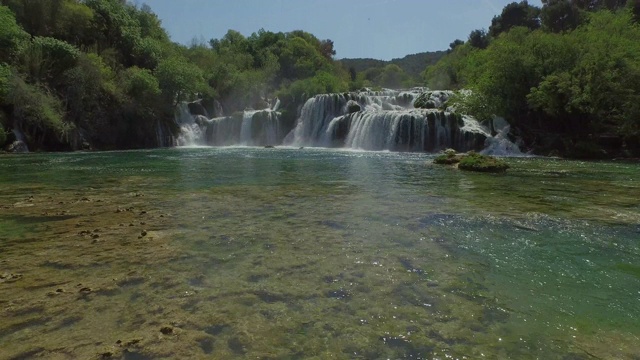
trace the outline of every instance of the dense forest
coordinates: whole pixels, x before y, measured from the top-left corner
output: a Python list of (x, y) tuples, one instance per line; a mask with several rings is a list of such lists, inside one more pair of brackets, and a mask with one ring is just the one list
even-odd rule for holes
[(457, 98), (459, 108), (483, 120), (495, 114), (504, 116), (527, 145), (538, 153), (590, 158), (620, 156), (639, 156), (640, 128), (640, 0), (543, 0), (543, 8), (532, 6), (525, 1), (510, 3), (492, 20), (489, 30), (474, 30), (466, 41), (456, 40), (451, 45), (450, 52), (435, 65), (427, 68), (424, 74), (429, 87), (444, 89), (470, 89)]
[(513, 133), (532, 149), (541, 154), (555, 153), (567, 156), (637, 156), (640, 152), (640, 0), (543, 0), (542, 9), (523, 1), (510, 3), (491, 22), (488, 30), (473, 30), (466, 41), (454, 40), (447, 51), (416, 54), (387, 62), (364, 59), (335, 60), (333, 42), (300, 30), (285, 33), (260, 30), (247, 37), (231, 29), (221, 38), (186, 46), (173, 43), (158, 18), (147, 5), (137, 6), (125, 0), (0, 0), (0, 149), (15, 142), (14, 128), (31, 150), (118, 149), (166, 146), (178, 130), (174, 117), (177, 103), (199, 99), (207, 106), (220, 103), (226, 115), (249, 108), (262, 108), (276, 96), (282, 101), (282, 118), (294, 122), (299, 105), (313, 94), (385, 87), (398, 88), (425, 85), (435, 89), (466, 89), (452, 100), (458, 111), (469, 112), (481, 120), (500, 114), (512, 125)]
[(188, 47), (172, 42), (156, 16), (146, 4), (139, 7), (124, 0), (0, 0), (0, 108), (0, 145), (14, 142), (12, 129), (19, 129), (31, 149), (50, 150), (138, 148), (165, 145), (166, 139), (178, 131), (173, 117), (177, 102), (199, 98), (208, 103), (215, 98), (228, 114), (253, 106), (260, 106), (267, 98), (279, 96), (285, 106), (285, 114), (295, 104), (316, 93), (348, 91), (350, 80), (349, 72), (333, 60), (334, 53), (332, 40), (321, 40), (303, 31), (276, 33), (261, 30), (247, 37), (231, 29), (222, 39), (213, 39), (207, 44), (194, 44)]

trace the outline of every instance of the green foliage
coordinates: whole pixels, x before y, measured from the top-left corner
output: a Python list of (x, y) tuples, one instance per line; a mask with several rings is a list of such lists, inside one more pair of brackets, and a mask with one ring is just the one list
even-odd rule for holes
[(449, 47), (449, 51), (455, 50), (454, 49), (458, 46), (463, 45), (465, 42), (459, 39), (457, 39), (450, 43)]
[(11, 88), (12, 72), (10, 66), (6, 64), (0, 63), (0, 106), (7, 104), (7, 98), (9, 94)]
[(581, 12), (577, 4), (574, 2), (563, 0), (542, 0), (543, 6), (540, 14), (542, 26), (547, 30), (553, 32), (559, 32), (570, 31), (576, 28), (581, 23)]
[(12, 78), (11, 90), (8, 97), (8, 102), (14, 107), (13, 116), (13, 121), (18, 123), (20, 128), (30, 137), (30, 142), (37, 144), (48, 144), (52, 146), (58, 146), (66, 140), (73, 125), (64, 121), (62, 103), (54, 96), (46, 90), (42, 88), (27, 84), (21, 77), (15, 76)]
[(434, 89), (458, 89), (467, 85), (462, 73), (463, 69), (466, 65), (471, 53), (478, 50), (468, 44), (464, 44), (456, 47), (452, 51), (435, 64), (431, 66), (427, 67), (423, 75), (429, 88)]
[(332, 40), (321, 40), (306, 32), (275, 33), (261, 30), (247, 37), (232, 29), (220, 40), (211, 40), (209, 46), (197, 43), (188, 48), (171, 42), (159, 19), (147, 5), (138, 6), (123, 0), (0, 0), (0, 37), (0, 106), (7, 116), (4, 126), (15, 123), (22, 126), (30, 146), (35, 149), (78, 148), (84, 141), (96, 148), (147, 147), (156, 145), (157, 126), (176, 132), (173, 116), (176, 103), (203, 98), (210, 103), (216, 98), (228, 114), (249, 107), (263, 107), (266, 100), (276, 95), (276, 90), (296, 101), (283, 104), (289, 117), (295, 119), (298, 102), (306, 101), (303, 94), (312, 95), (319, 92), (347, 91), (350, 74), (332, 59), (335, 53)]
[[(415, 86), (421, 83), (421, 75), (426, 65), (432, 65), (438, 62), (447, 52), (441, 51), (429, 52), (408, 55), (402, 58), (386, 61), (371, 59), (341, 59), (340, 63), (344, 69), (349, 69), (351, 81), (350, 90), (357, 90), (365, 87), (376, 88), (401, 86), (402, 87), (410, 87)], [(380, 76), (388, 65), (395, 65), (401, 69), (399, 85), (394, 85), (382, 84), (381, 81), (389, 81), (392, 74), (387, 74), (384, 78)]]
[(20, 68), (32, 81), (39, 82), (51, 82), (56, 83), (57, 81), (65, 71), (75, 66), (80, 55), (80, 51), (72, 45), (63, 41), (54, 38), (46, 37), (35, 37), (30, 44), (24, 47), (19, 56), (21, 63)]
[(462, 170), (480, 172), (502, 173), (506, 171), (510, 166), (504, 161), (495, 157), (479, 154), (473, 151), (460, 155), (456, 153), (454, 149), (448, 149), (434, 159), (434, 164), (445, 165), (453, 165), (458, 164), (458, 168)]
[(376, 79), (375, 83), (385, 88), (399, 89), (405, 87), (409, 87), (411, 84), (411, 78), (398, 66), (393, 64), (389, 64), (383, 68), (380, 74)]
[(63, 2), (56, 17), (57, 21), (56, 27), (52, 33), (46, 35), (55, 37), (79, 47), (87, 47), (91, 45), (92, 40), (90, 36), (94, 30), (94, 13), (92, 9), (85, 4), (68, 0)]
[(543, 111), (547, 116), (562, 117), (579, 116), (590, 131), (602, 132), (613, 131), (625, 136), (637, 136), (639, 130), (637, 118), (640, 113), (639, 103), (640, 79), (640, 47), (637, 41), (640, 31), (637, 26), (631, 26), (631, 14), (627, 12), (616, 14), (605, 11), (591, 14), (589, 23), (580, 27), (566, 37), (563, 43), (564, 53), (573, 52), (573, 56), (567, 56), (553, 67), (553, 71), (542, 78), (538, 85), (532, 88), (528, 98), (531, 107)]
[(453, 165), (459, 163), (461, 160), (462, 156), (456, 154), (455, 150), (449, 149), (447, 150), (453, 150), (451, 151), (445, 151), (445, 153), (438, 155), (434, 160), (434, 164), (445, 165)]
[(119, 86), (115, 81), (116, 75), (111, 68), (106, 65), (101, 57), (95, 54), (81, 54), (77, 66), (66, 71), (62, 79), (63, 83), (59, 91), (64, 94), (66, 102), (66, 119), (85, 131), (88, 139), (102, 142), (106, 140), (98, 141), (108, 133), (107, 129), (111, 118), (114, 114), (114, 100), (121, 97)]
[(500, 159), (490, 156), (482, 155), (471, 151), (461, 157), (457, 167), (462, 170), (479, 172), (483, 172), (500, 173), (505, 172), (510, 166), (504, 161)]
[(15, 54), (16, 54), (23, 44), (27, 42), (29, 38), (29, 34), (24, 31), (16, 22), (15, 16), (8, 7), (0, 6), (0, 50), (0, 62), (10, 62)]
[(527, 0), (524, 0), (519, 3), (513, 2), (505, 6), (502, 11), (501, 15), (494, 17), (491, 25), (489, 29), (489, 35), (494, 38), (496, 38), (501, 34), (508, 31), (512, 28), (517, 27), (525, 27), (532, 30), (536, 29), (540, 27), (539, 19), (540, 13), (540, 8), (528, 4)]
[(169, 103), (176, 105), (182, 101), (192, 99), (195, 95), (206, 87), (202, 70), (195, 65), (182, 58), (176, 57), (165, 60), (159, 63), (156, 73), (162, 93)]
[(468, 44), (475, 48), (482, 49), (486, 49), (489, 45), (489, 36), (483, 28), (482, 30), (474, 30), (469, 34), (468, 39)]
[[(534, 31), (526, 27), (514, 27), (493, 39), (485, 49), (468, 50), (469, 44), (458, 46), (433, 67), (427, 68), (425, 75), (430, 87), (467, 87), (473, 91), (458, 94), (451, 102), (460, 111), (474, 115), (480, 119), (486, 119), (495, 114), (504, 116), (527, 141), (545, 143), (544, 137), (557, 138), (557, 134), (566, 140), (551, 146), (569, 154), (581, 154), (602, 155), (602, 149), (598, 143), (599, 134), (620, 137), (631, 148), (638, 148), (637, 143), (640, 138), (640, 58), (640, 29), (634, 19), (633, 6), (623, 7), (621, 2), (569, 2), (546, 1), (542, 10), (543, 28)], [(597, 9), (620, 9), (613, 12)]]
[(123, 75), (124, 87), (123, 85), (124, 91), (129, 97), (134, 98), (145, 104), (152, 104), (161, 93), (158, 79), (147, 69), (143, 69), (135, 67), (131, 67), (124, 71)]
[(312, 78), (296, 81), (287, 88), (283, 89), (278, 93), (278, 97), (289, 103), (299, 102), (318, 94), (327, 93), (336, 93), (348, 91), (348, 83), (343, 79), (333, 74), (326, 72), (320, 72)]
[(457, 113), (466, 114), (473, 116), (480, 121), (483, 121), (491, 119), (495, 113), (490, 106), (491, 105), (489, 100), (483, 93), (471, 91), (458, 91), (448, 100), (448, 105), (454, 107)]

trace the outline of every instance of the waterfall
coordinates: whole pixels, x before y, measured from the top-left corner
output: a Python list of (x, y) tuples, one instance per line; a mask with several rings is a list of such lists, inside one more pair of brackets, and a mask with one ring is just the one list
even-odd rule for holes
[[(449, 98), (453, 93), (449, 91), (429, 91), (423, 87), (402, 91), (389, 90), (375, 91), (367, 90), (348, 93), (320, 94), (308, 99), (299, 110), (299, 116), (294, 127), (284, 125), (279, 112), (280, 100), (274, 98), (266, 109), (237, 112), (230, 116), (220, 116), (209, 119), (206, 111), (200, 102), (180, 104), (176, 112), (176, 120), (181, 130), (177, 142), (178, 146), (204, 145), (209, 146), (251, 146), (284, 145), (300, 147), (332, 147), (379, 151), (384, 150), (392, 151), (435, 152), (449, 148), (462, 152), (472, 150), (495, 154), (519, 154), (518, 147), (508, 140), (508, 127), (502, 126), (500, 131), (495, 129), (496, 120), (486, 127), (473, 118), (455, 113), (454, 109), (445, 108)], [(214, 114), (222, 113), (218, 102)]]
[(427, 100), (435, 105), (433, 109), (415, 109), (413, 103), (424, 93), (424, 89), (417, 88), (407, 91), (365, 91), (354, 93), (318, 95), (308, 100), (304, 105), (295, 128), (286, 138), (285, 143), (294, 146), (344, 147), (353, 149), (428, 152), (433, 152), (449, 148), (453, 148), (459, 151), (478, 150), (482, 149), (487, 138), (491, 137), (490, 131), (481, 125), (473, 118), (438, 109), (445, 103), (451, 92), (430, 92)]
[[(24, 134), (20, 128), (19, 125), (15, 124), (12, 130), (16, 140), (11, 144), (8, 145), (8, 151), (16, 153), (28, 153), (29, 151)], [(0, 126), (0, 131), (3, 131), (1, 124)]]
[(241, 128), (240, 137), (240, 141), (242, 145), (252, 145), (252, 131), (253, 117), (256, 112), (254, 111), (245, 111), (243, 114), (243, 118)]
[(285, 134), (281, 125), (280, 113), (269, 108), (262, 110), (247, 110), (228, 116), (215, 117), (210, 119), (203, 115), (195, 115), (190, 111), (195, 107), (183, 102), (177, 107), (175, 118), (180, 128), (180, 134), (176, 142), (178, 146), (256, 146), (277, 145), (281, 144)]
[(180, 127), (180, 134), (176, 141), (178, 146), (193, 146), (204, 145), (205, 140), (204, 133), (201, 125), (203, 120), (207, 120), (205, 116), (199, 115), (192, 115), (190, 111), (188, 103), (182, 103), (178, 105), (176, 113), (176, 121)]
[(281, 104), (281, 102), (279, 98), (277, 98), (276, 97), (275, 102), (271, 109), (274, 111), (277, 111), (279, 108)]

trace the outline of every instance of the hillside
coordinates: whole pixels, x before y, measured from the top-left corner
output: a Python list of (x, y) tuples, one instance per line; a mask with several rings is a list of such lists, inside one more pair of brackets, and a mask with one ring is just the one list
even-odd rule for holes
[(381, 68), (387, 65), (392, 64), (399, 66), (404, 72), (414, 78), (419, 77), (426, 67), (436, 63), (448, 52), (444, 51), (437, 51), (435, 52), (427, 52), (408, 55), (402, 58), (396, 58), (388, 61), (366, 58), (356, 58), (352, 59), (348, 58), (338, 60), (348, 69), (353, 68), (358, 74), (372, 68)]

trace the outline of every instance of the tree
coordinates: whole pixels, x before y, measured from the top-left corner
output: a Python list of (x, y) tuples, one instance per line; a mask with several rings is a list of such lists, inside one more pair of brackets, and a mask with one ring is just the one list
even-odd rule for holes
[(74, 126), (64, 120), (63, 106), (60, 100), (47, 90), (39, 86), (26, 83), (23, 79), (15, 74), (12, 79), (11, 89), (8, 97), (8, 101), (13, 110), (11, 116), (15, 126), (23, 130), (27, 138), (28, 145), (35, 145), (38, 147), (46, 146), (59, 149), (64, 148), (64, 144), (69, 140), (69, 135)]
[(387, 88), (398, 89), (403, 87), (409, 80), (410, 82), (410, 77), (398, 66), (394, 64), (390, 64), (385, 66), (379, 76), (377, 77), (375, 82), (381, 86)]
[(472, 47), (480, 49), (486, 49), (489, 45), (489, 40), (488, 35), (484, 29), (480, 30), (475, 30), (470, 33), (468, 38), (468, 42)]
[(63, 41), (49, 37), (35, 37), (30, 44), (24, 47), (19, 54), (21, 64), (19, 68), (27, 75), (31, 81), (43, 83), (48, 83), (54, 86), (58, 85), (63, 73), (67, 70), (75, 66), (80, 55), (80, 51), (72, 45)]
[(581, 23), (581, 15), (579, 7), (574, 3), (568, 0), (543, 0), (543, 7), (541, 10), (541, 21), (543, 28), (549, 31), (556, 32), (561, 32), (573, 30)]
[(5, 62), (11, 62), (13, 58), (18, 51), (29, 39), (29, 34), (24, 31), (17, 23), (13, 13), (7, 6), (0, 6), (0, 50), (0, 63)]
[(320, 49), (319, 47), (320, 52), (324, 57), (328, 59), (331, 59), (336, 55), (336, 51), (334, 49), (334, 44), (332, 40), (326, 39), (327, 40), (322, 40), (320, 43)]
[(540, 9), (537, 7), (529, 5), (527, 1), (524, 0), (519, 3), (513, 2), (503, 8), (501, 15), (497, 16), (492, 19), (492, 23), (489, 29), (489, 35), (494, 38), (496, 38), (502, 33), (509, 31), (511, 28), (520, 26), (529, 28), (530, 29), (536, 29), (540, 27)]
[(188, 62), (185, 58), (174, 57), (160, 62), (156, 71), (155, 75), (158, 79), (160, 88), (167, 102), (175, 106), (181, 101), (187, 100), (192, 98), (199, 92), (203, 91), (206, 87), (202, 70), (193, 64)]
[(457, 39), (455, 40), (449, 44), (449, 52), (454, 50), (456, 47), (464, 44), (464, 41), (460, 40), (461, 39)]

